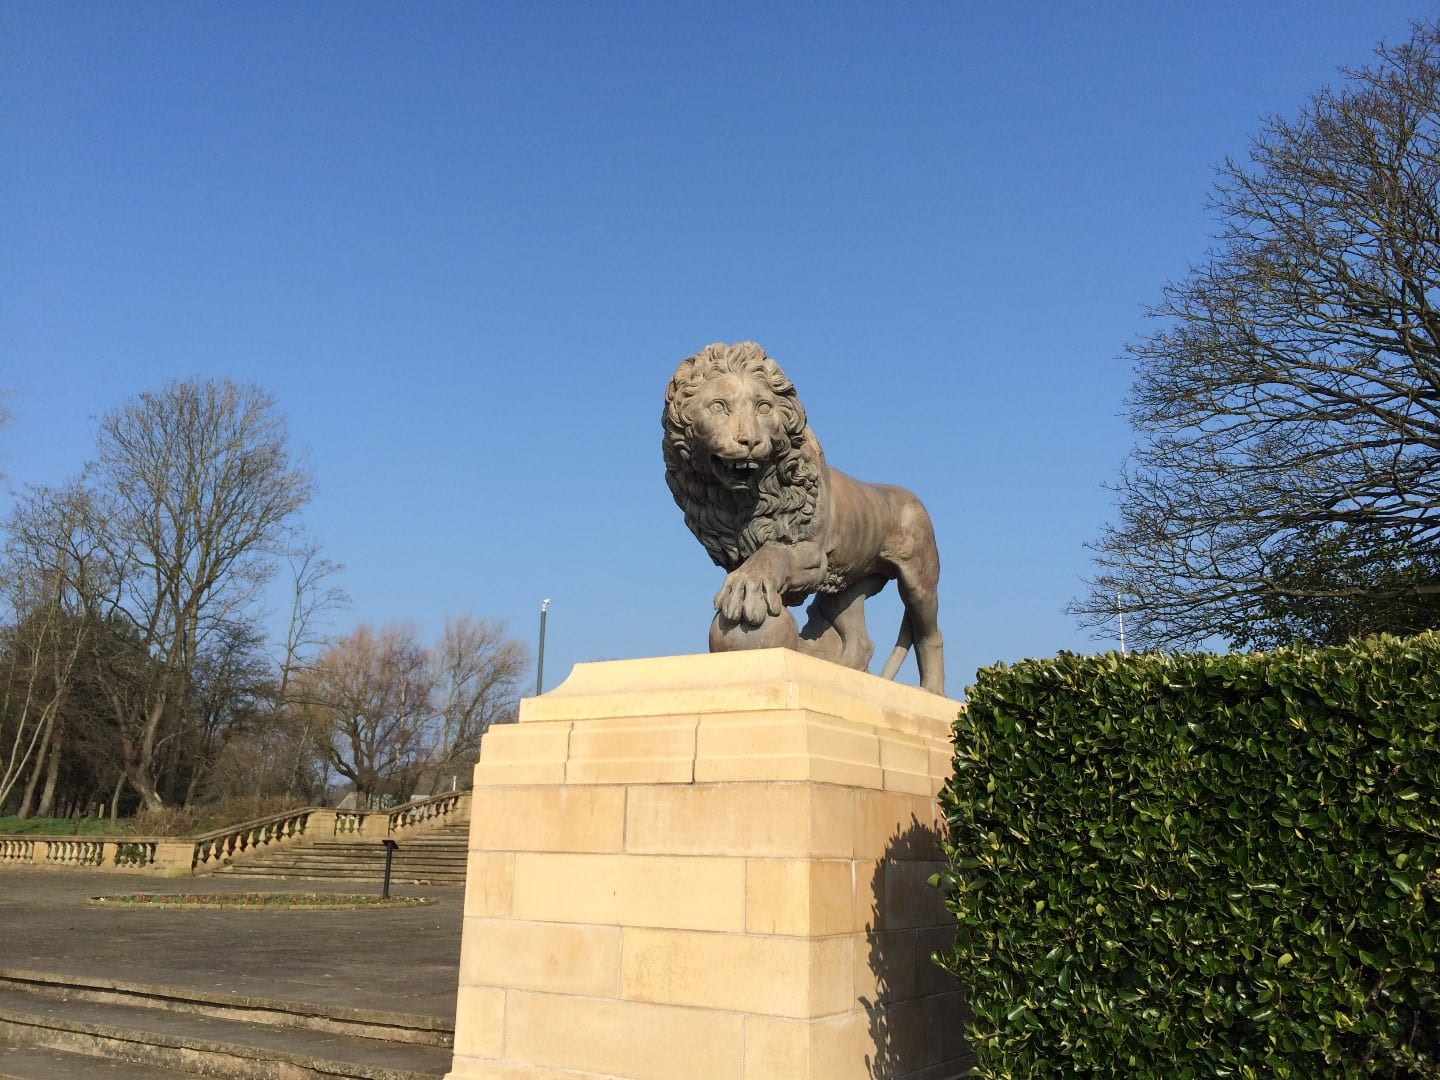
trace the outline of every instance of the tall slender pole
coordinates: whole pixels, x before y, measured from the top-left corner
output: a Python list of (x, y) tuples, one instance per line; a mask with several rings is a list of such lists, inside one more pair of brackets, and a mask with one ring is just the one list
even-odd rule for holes
[(1117, 609), (1119, 628), (1119, 647), (1122, 655), (1128, 655), (1126, 650), (1124, 628), (1124, 613), (1121, 601), (1121, 594), (1117, 590), (1116, 595)]
[(536, 696), (540, 696), (543, 692), (543, 675), (546, 629), (546, 621), (548, 605), (552, 601), (548, 597), (542, 601), (540, 612), (539, 644), (537, 666)]

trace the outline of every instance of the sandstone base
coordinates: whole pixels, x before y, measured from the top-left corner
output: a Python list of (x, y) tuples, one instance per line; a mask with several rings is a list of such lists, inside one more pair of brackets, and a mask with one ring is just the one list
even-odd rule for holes
[(965, 1072), (963, 996), (928, 955), (953, 940), (953, 923), (925, 879), (938, 869), (936, 794), (950, 771), (950, 729), (957, 703), (787, 650), (769, 650), (580, 665), (556, 691), (522, 702), (519, 724), (490, 731), (476, 769), (452, 1080), (507, 1078), (514, 1080), (943, 1080)]

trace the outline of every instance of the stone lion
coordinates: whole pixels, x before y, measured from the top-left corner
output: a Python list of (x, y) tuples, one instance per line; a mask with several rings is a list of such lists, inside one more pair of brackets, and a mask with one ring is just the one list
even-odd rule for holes
[[(893, 679), (913, 642), (923, 689), (944, 694), (942, 637), (937, 625), (938, 554), (931, 521), (919, 499), (901, 487), (862, 483), (828, 466), (791, 382), (757, 343), (745, 342), (733, 345), (714, 344), (681, 362), (668, 386), (663, 417), (666, 481), (690, 529), (727, 576), (715, 599), (716, 614), (710, 633), (711, 651), (782, 645), (866, 671), (874, 650), (865, 628), (864, 601), (895, 579), (905, 608), (899, 637), (881, 675)], [(813, 595), (802, 631), (787, 609)]]

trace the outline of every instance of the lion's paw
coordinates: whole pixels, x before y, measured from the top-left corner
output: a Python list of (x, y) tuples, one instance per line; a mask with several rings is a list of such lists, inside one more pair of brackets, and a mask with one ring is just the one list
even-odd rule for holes
[(747, 564), (730, 573), (715, 598), (715, 607), (718, 613), (729, 621), (755, 627), (761, 625), (768, 617), (777, 616), (785, 609), (780, 586), (754, 573)]

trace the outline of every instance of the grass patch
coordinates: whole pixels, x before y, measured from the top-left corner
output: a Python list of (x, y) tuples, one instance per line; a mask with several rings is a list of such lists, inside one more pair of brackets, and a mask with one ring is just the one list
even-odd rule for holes
[(190, 837), (301, 808), (303, 804), (292, 797), (232, 797), (209, 803), (186, 806), (168, 806), (152, 811), (143, 809), (132, 818), (113, 820), (105, 818), (21, 818), (14, 816), (0, 816), (0, 835), (99, 836)]
[(23, 819), (13, 816), (0, 816), (0, 835), (100, 836), (119, 835), (129, 835), (132, 831), (132, 822), (128, 819), (113, 820), (96, 818), (75, 819), (67, 818), (38, 818), (34, 817)]
[(372, 895), (348, 894), (269, 893), (140, 893), (90, 897), (89, 904), (117, 908), (152, 909), (348, 910), (417, 907), (434, 903), (433, 898), (409, 897), (393, 897), (385, 899)]

